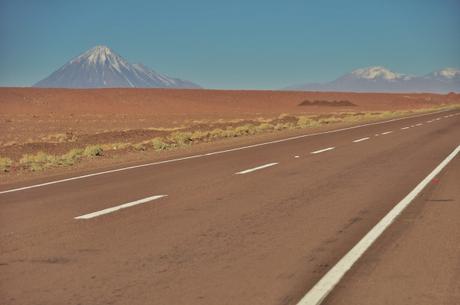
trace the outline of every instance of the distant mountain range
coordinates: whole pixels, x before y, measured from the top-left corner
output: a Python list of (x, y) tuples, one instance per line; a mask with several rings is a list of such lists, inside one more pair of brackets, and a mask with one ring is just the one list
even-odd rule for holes
[[(36, 83), (33, 87), (58, 88), (123, 88), (127, 87), (138, 88), (202, 88), (193, 82), (158, 73), (141, 64), (132, 64), (105, 46), (96, 46), (73, 59), (44, 79)], [(408, 75), (394, 72), (380, 66), (365, 68), (357, 69), (330, 82), (322, 83), (309, 83), (287, 87), (283, 90), (318, 91), (389, 92), (432, 92), (437, 93), (460, 92), (460, 69), (447, 68), (421, 76)]]
[(130, 64), (123, 58), (105, 46), (97, 46), (73, 59), (44, 79), (36, 83), (33, 87), (58, 88), (107, 88), (122, 87), (145, 88), (200, 88), (200, 86), (189, 81), (171, 77), (156, 72), (140, 64)]
[(429, 92), (437, 93), (460, 92), (460, 70), (453, 68), (447, 68), (422, 76), (414, 76), (397, 73), (380, 66), (357, 69), (349, 73), (342, 76), (331, 82), (323, 83), (310, 83), (292, 86), (285, 88), (285, 90), (312, 91), (328, 91), (361, 92)]

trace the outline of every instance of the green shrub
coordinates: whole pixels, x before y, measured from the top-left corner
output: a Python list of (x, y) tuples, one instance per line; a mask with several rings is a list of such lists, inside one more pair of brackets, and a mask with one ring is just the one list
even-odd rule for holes
[(192, 141), (203, 141), (207, 139), (210, 135), (210, 133), (209, 131), (205, 131), (197, 130), (192, 133), (191, 138)]
[(82, 149), (73, 149), (68, 152), (67, 153), (60, 156), (59, 161), (60, 165), (67, 165), (67, 166), (75, 164), (78, 161), (82, 158), (84, 150)]
[(320, 123), (316, 120), (315, 120), (310, 117), (304, 116), (300, 116), (298, 119), (297, 123), (296, 125), (301, 128), (312, 127), (314, 127), (320, 125)]
[(0, 172), (7, 172), (9, 171), (11, 166), (13, 163), (11, 159), (4, 157), (0, 157)]
[(238, 136), (238, 134), (235, 130), (234, 128), (229, 126), (230, 127), (228, 127), (224, 130), (223, 131), (223, 137), (227, 138), (236, 137)]
[(256, 131), (260, 132), (264, 132), (270, 130), (271, 130), (275, 127), (271, 124), (267, 123), (263, 123), (257, 126), (256, 127)]
[(210, 137), (213, 138), (222, 138), (224, 134), (225, 131), (224, 130), (220, 128), (217, 128), (210, 131)]
[(238, 135), (243, 135), (254, 134), (256, 133), (256, 129), (254, 125), (250, 124), (244, 124), (246, 125), (239, 126), (235, 128), (235, 133)]
[(190, 132), (172, 132), (174, 133), (170, 134), (168, 138), (174, 143), (180, 146), (183, 145), (187, 145), (191, 143), (192, 139), (192, 133)]
[(279, 131), (285, 129), (287, 129), (288, 128), (286, 124), (281, 123), (277, 123), (274, 127), (275, 130)]
[(138, 151), (145, 151), (147, 147), (146, 147), (145, 143), (137, 143), (132, 145), (133, 149), (137, 150)]
[(341, 122), (343, 121), (342, 119), (335, 117), (330, 117), (328, 118), (324, 118), (319, 120), (319, 122), (321, 125), (325, 124), (329, 124)]
[(150, 142), (153, 147), (154, 150), (165, 150), (169, 148), (169, 144), (163, 141), (163, 139), (159, 137), (153, 138)]
[(43, 152), (39, 152), (35, 155), (31, 154), (26, 154), (22, 156), (19, 162), (19, 163), (22, 167), (27, 168), (33, 171), (43, 170), (45, 168), (50, 167), (54, 165), (58, 165), (59, 163), (58, 158), (57, 160), (56, 156), (50, 155)]
[(89, 157), (102, 156), (103, 152), (101, 145), (89, 145), (84, 149), (83, 154), (84, 157)]

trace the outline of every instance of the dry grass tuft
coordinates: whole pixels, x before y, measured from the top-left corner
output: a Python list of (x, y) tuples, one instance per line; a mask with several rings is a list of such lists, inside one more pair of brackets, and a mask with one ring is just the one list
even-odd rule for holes
[(9, 171), (11, 166), (13, 163), (13, 161), (9, 158), (4, 157), (0, 157), (0, 172), (7, 172)]
[(83, 154), (84, 157), (89, 157), (102, 156), (103, 152), (103, 149), (101, 145), (89, 145), (84, 149)]

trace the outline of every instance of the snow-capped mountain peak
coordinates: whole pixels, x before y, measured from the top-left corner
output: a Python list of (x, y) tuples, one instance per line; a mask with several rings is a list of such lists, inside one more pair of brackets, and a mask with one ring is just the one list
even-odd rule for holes
[(114, 52), (107, 46), (99, 45), (87, 51), (70, 61), (70, 64), (75, 63), (90, 65), (110, 66), (119, 72), (121, 72), (121, 67), (126, 68), (124, 69), (129, 69), (129, 63), (124, 59), (120, 56)]
[(191, 82), (171, 77), (156, 72), (140, 64), (131, 64), (113, 51), (108, 46), (98, 45), (71, 60), (66, 64), (46, 78), (34, 85), (35, 87), (79, 88), (129, 87), (154, 88), (199, 88), (199, 86)]
[(120, 58), (117, 58), (117, 56), (113, 54), (109, 48), (104, 46), (99, 46), (94, 48), (88, 52), (87, 57), (88, 61), (93, 64), (103, 64), (108, 60), (112, 60), (116, 62), (120, 60)]
[(330, 82), (315, 84), (317, 83), (310, 83), (288, 87), (288, 90), (324, 91), (363, 92), (434, 92), (438, 93), (455, 92), (460, 92), (460, 70), (455, 68), (447, 68), (421, 76), (397, 73), (380, 66), (374, 66), (365, 68), (357, 69), (342, 76)]
[(460, 77), (460, 71), (459, 69), (451, 68), (446, 68), (433, 72), (433, 76), (438, 77), (442, 77), (448, 79), (452, 79), (458, 77)]
[(351, 73), (354, 77), (364, 79), (371, 80), (380, 79), (389, 80), (393, 80), (402, 79), (406, 77), (405, 75), (394, 72), (384, 67), (380, 66), (373, 66), (375, 67), (370, 67), (357, 69), (352, 71)]

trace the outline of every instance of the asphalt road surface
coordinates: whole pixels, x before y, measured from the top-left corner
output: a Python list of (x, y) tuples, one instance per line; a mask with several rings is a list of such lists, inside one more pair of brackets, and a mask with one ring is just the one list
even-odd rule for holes
[[(69, 176), (64, 180), (4, 186), (0, 189), (0, 304), (296, 304), (391, 210), (460, 145), (460, 114), (457, 110), (293, 138), (221, 152), (212, 152), (175, 160), (78, 177)], [(326, 298), (323, 304), (459, 304), (460, 267), (459, 184), (460, 160), (458, 155), (432, 180), (343, 277)]]

